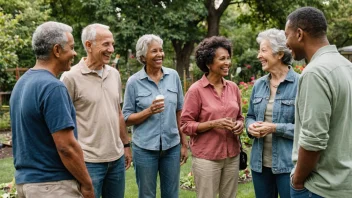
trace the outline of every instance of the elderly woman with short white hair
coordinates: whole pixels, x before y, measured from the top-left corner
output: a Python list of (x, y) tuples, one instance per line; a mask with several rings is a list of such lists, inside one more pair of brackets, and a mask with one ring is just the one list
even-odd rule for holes
[(290, 198), (290, 173), (293, 168), (292, 158), (291, 160), (293, 142), (295, 118), (294, 103), (296, 96), (299, 75), (290, 67), (292, 56), (290, 51), (286, 45), (286, 38), (283, 30), (274, 29), (270, 29), (258, 34), (257, 41), (260, 46), (257, 57), (262, 65), (262, 69), (268, 72), (268, 74), (260, 78), (255, 82), (250, 99), (250, 103), (246, 119), (246, 125), (248, 136), (254, 139), (251, 153), (250, 166), (252, 170), (253, 181), (256, 197), (265, 198), (279, 197)]
[(178, 73), (174, 70), (163, 66), (164, 54), (162, 46), (164, 41), (158, 36), (152, 34), (148, 34), (139, 38), (136, 47), (136, 58), (144, 67), (128, 79), (125, 92), (123, 110), (124, 118), (128, 126), (133, 126), (133, 132), (132, 141), (133, 161), (140, 198), (156, 198), (156, 187), (157, 175), (159, 172), (161, 197), (166, 198), (178, 198), (180, 166), (187, 161), (187, 142), (185, 136), (180, 132), (179, 127), (181, 111), (183, 106), (183, 92), (180, 79)]

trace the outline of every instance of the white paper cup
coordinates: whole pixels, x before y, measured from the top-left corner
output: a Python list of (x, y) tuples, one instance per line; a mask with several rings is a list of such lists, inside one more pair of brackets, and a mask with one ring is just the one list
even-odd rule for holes
[[(163, 104), (164, 103), (164, 96), (162, 95), (157, 95), (155, 99), (155, 100), (159, 100), (162, 99), (163, 101), (158, 102), (158, 104)], [(163, 110), (164, 110), (164, 108), (160, 108)]]
[(164, 99), (164, 96), (162, 95), (157, 95), (155, 99), (157, 99), (155, 100)]

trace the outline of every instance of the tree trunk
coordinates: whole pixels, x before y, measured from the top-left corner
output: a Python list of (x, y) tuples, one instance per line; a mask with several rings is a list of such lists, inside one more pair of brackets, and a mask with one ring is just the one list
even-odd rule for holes
[(208, 28), (207, 37), (216, 36), (220, 35), (219, 34), (219, 29), (220, 17), (216, 15), (218, 14), (216, 13), (212, 13), (212, 15), (209, 11), (209, 14), (207, 18)]
[(205, 0), (204, 4), (208, 11), (207, 21), (208, 25), (208, 28), (207, 37), (216, 36), (220, 35), (219, 34), (219, 27), (220, 19), (222, 15), (226, 9), (229, 5), (231, 1), (232, 0), (223, 0), (223, 1), (217, 10), (216, 8), (215, 10), (214, 1), (215, 0)]
[(172, 44), (176, 54), (176, 70), (181, 78), (183, 79), (183, 71), (186, 70), (186, 74), (187, 78), (189, 77), (189, 73), (190, 57), (193, 51), (195, 42), (193, 41), (188, 41), (186, 42), (178, 40), (173, 39), (172, 42)]

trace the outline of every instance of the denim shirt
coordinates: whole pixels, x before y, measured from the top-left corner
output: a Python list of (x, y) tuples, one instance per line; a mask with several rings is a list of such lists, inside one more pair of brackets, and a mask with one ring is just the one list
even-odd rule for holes
[(140, 71), (131, 76), (128, 80), (126, 86), (123, 109), (124, 120), (126, 121), (131, 114), (140, 112), (149, 107), (155, 99), (157, 95), (164, 95), (164, 102), (165, 108), (161, 113), (153, 114), (141, 123), (133, 126), (133, 133), (132, 140), (138, 147), (149, 150), (160, 150), (160, 143), (163, 150), (166, 150), (180, 143), (180, 139), (177, 121), (176, 112), (182, 110), (183, 104), (183, 92), (180, 79), (178, 73), (173, 69), (162, 67), (163, 75), (158, 84), (155, 83), (147, 74), (144, 67)]
[[(273, 123), (277, 124), (276, 131), (272, 135), (272, 170), (273, 174), (288, 173), (293, 169), (293, 165), (291, 157), (292, 155), (293, 140), (294, 134), (294, 112), (295, 98), (296, 96), (299, 76), (291, 67), (284, 81), (278, 86), (273, 106), (273, 115), (272, 119)], [(263, 143), (264, 138), (255, 138), (248, 133), (248, 126), (257, 121), (264, 121), (265, 112), (270, 96), (270, 79), (269, 74), (258, 79), (254, 85), (250, 99), (249, 107), (246, 119), (246, 125), (247, 133), (250, 138), (254, 138), (250, 160), (251, 169), (256, 172), (262, 172), (263, 152)]]

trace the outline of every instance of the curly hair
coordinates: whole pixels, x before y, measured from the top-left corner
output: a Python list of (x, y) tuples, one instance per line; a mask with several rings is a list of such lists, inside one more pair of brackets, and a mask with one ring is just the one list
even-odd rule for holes
[(284, 54), (281, 60), (283, 64), (288, 65), (290, 65), (292, 61), (292, 56), (291, 52), (286, 45), (286, 38), (285, 34), (283, 30), (279, 30), (274, 28), (272, 28), (259, 33), (256, 40), (258, 44), (262, 43), (265, 40), (269, 41), (271, 47), (274, 54), (276, 54), (279, 52), (283, 52)]
[(209, 38), (205, 38), (197, 47), (195, 53), (196, 63), (200, 70), (206, 73), (209, 73), (209, 69), (207, 66), (213, 63), (213, 60), (215, 56), (216, 50), (219, 48), (223, 48), (227, 50), (231, 58), (232, 45), (230, 41), (224, 37), (220, 36), (213, 36)]
[(301, 7), (303, 8), (299, 8), (290, 14), (287, 18), (291, 27), (295, 30), (299, 28), (306, 32), (313, 37), (317, 37), (320, 38), (326, 35), (327, 31), (327, 24), (326, 19), (323, 13), (323, 12), (316, 8), (312, 7)]

